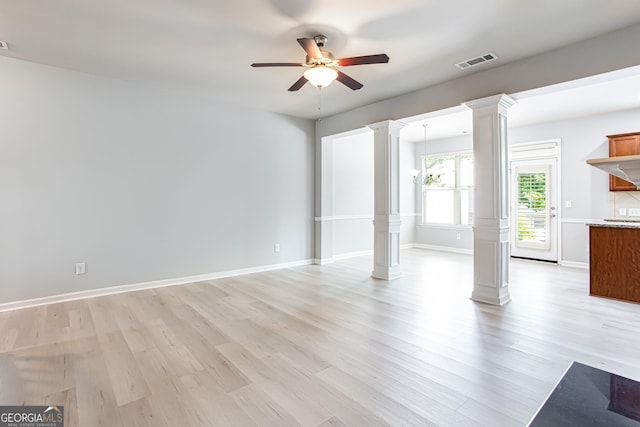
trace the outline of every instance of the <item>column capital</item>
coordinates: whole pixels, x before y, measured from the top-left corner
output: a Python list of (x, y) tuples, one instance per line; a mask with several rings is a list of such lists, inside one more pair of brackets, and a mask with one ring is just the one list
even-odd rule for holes
[(392, 120), (387, 120), (379, 122), (378, 122), (371, 124), (370, 124), (366, 126), (374, 131), (382, 129), (395, 129), (399, 130), (405, 127), (406, 123), (398, 121)]
[(499, 94), (491, 96), (470, 101), (464, 103), (463, 105), (467, 106), (473, 110), (492, 106), (496, 106), (504, 108), (505, 110), (513, 106), (518, 103), (513, 98), (508, 95), (504, 94)]

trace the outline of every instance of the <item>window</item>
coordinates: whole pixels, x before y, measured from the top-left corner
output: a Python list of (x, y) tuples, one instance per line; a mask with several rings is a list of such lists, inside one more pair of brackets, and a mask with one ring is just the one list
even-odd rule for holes
[(549, 222), (549, 212), (547, 208), (547, 201), (549, 192), (548, 177), (550, 173), (550, 169), (547, 165), (537, 166), (544, 170), (540, 172), (530, 171), (521, 171), (524, 167), (516, 168), (517, 192), (517, 218), (516, 245), (524, 247), (530, 247), (548, 250), (549, 248), (548, 236)]
[(473, 221), (473, 159), (471, 153), (459, 153), (447, 155), (429, 156), (423, 158), (422, 166), (423, 170), (423, 201), (422, 224), (431, 224), (471, 225)]

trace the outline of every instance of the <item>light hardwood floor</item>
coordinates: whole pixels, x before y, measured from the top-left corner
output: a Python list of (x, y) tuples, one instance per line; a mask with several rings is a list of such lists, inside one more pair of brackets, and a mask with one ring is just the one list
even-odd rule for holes
[(371, 257), (354, 258), (325, 266), (307, 266), (233, 278), (83, 300), (0, 313), (0, 404), (64, 405), (68, 426), (345, 426), (418, 426), (425, 425), (476, 426), (523, 426), (528, 422), (572, 360), (640, 380), (640, 305), (588, 296), (588, 271), (521, 261), (511, 261), (511, 290), (513, 301), (502, 308), (469, 301), (472, 288), (472, 260), (469, 256), (414, 249), (402, 251), (403, 278), (389, 282), (370, 279)]

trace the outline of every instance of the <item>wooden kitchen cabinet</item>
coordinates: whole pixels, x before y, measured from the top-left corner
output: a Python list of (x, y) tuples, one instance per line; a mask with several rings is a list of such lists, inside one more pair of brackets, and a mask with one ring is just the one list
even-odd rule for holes
[(640, 225), (631, 224), (625, 225), (608, 226), (606, 225), (590, 224), (590, 295), (600, 296), (640, 303)]
[[(635, 155), (640, 154), (640, 132), (632, 133), (606, 136), (609, 140), (609, 157)], [(610, 191), (638, 191), (636, 185), (630, 182), (614, 176), (610, 174)]]

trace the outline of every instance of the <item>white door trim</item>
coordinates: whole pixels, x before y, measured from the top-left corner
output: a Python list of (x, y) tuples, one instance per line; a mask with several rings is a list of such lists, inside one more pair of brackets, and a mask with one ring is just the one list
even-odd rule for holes
[[(509, 162), (510, 182), (512, 182), (513, 176), (513, 169), (512, 165), (514, 161), (555, 159), (555, 183), (553, 183), (556, 200), (556, 237), (556, 262), (560, 264), (562, 261), (562, 206), (561, 179), (562, 175), (561, 170), (561, 139), (558, 138), (543, 140), (511, 144), (509, 146)], [(513, 193), (516, 189), (510, 188), (510, 200), (513, 200)], [(511, 230), (512, 233), (516, 231)]]

